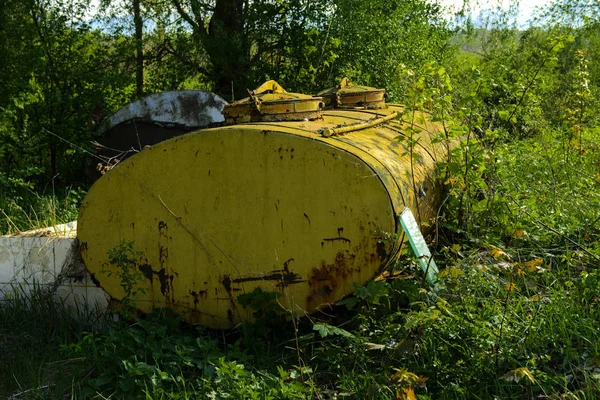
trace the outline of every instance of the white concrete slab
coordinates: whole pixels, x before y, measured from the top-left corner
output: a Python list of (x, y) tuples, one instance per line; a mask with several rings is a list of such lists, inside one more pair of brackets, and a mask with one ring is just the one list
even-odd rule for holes
[(93, 309), (105, 310), (108, 306), (110, 297), (100, 288), (93, 281), (86, 269), (79, 254), (77, 239), (73, 237), (58, 237), (54, 234), (45, 236), (0, 237), (0, 302), (11, 296), (14, 296), (17, 291), (26, 296), (35, 288), (47, 291), (54, 294), (63, 300), (64, 304), (76, 310)]

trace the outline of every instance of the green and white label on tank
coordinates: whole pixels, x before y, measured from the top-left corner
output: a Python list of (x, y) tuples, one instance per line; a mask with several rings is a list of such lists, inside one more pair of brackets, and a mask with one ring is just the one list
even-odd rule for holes
[(421, 231), (410, 209), (406, 207), (399, 216), (399, 219), (404, 232), (408, 239), (412, 249), (422, 269), (426, 275), (429, 283), (433, 286), (437, 281), (437, 275), (439, 271), (437, 266), (426, 243)]

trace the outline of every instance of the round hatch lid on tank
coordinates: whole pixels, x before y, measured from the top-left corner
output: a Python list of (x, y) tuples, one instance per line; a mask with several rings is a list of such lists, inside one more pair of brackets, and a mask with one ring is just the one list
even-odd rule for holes
[(225, 106), (223, 113), (225, 117), (225, 122), (227, 125), (240, 123), (315, 120), (323, 118), (321, 112), (324, 107), (323, 98), (299, 93), (292, 93), (288, 92), (281, 86), (276, 81), (270, 80), (261, 85), (260, 87), (252, 91), (248, 91), (249, 97), (243, 99)]
[(323, 97), (326, 108), (353, 109), (379, 109), (386, 108), (385, 102), (387, 95), (384, 89), (379, 89), (372, 87), (355, 85), (347, 78), (343, 78), (339, 85), (333, 88), (327, 89), (317, 94), (317, 96)]

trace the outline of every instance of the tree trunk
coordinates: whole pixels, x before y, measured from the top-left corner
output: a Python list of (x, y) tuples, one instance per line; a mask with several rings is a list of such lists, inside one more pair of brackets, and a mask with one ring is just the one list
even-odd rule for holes
[[(180, 16), (191, 25), (197, 38), (202, 44), (211, 61), (211, 69), (209, 76), (215, 84), (215, 92), (227, 99), (232, 99), (232, 85), (235, 98), (247, 96), (246, 91), (249, 87), (248, 79), (248, 71), (250, 63), (250, 48), (245, 29), (246, 24), (245, 20), (249, 2), (248, 0), (214, 0), (214, 7), (207, 7), (207, 2), (200, 0), (189, 0), (192, 12), (186, 11), (182, 0), (171, 0)], [(205, 18), (212, 12), (208, 28), (205, 24)]]
[(205, 42), (206, 49), (211, 58), (213, 75), (216, 92), (229, 99), (232, 97), (232, 85), (234, 96), (238, 97), (246, 93), (248, 82), (247, 72), (249, 61), (249, 51), (244, 29), (244, 0), (216, 0), (213, 16), (210, 21), (208, 33)]
[(144, 93), (144, 66), (143, 43), (143, 21), (141, 15), (140, 0), (133, 0), (134, 23), (135, 29), (136, 60), (136, 93), (138, 97), (142, 97)]

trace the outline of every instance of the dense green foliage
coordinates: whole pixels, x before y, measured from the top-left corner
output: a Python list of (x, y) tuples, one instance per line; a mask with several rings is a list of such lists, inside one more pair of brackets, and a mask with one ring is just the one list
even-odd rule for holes
[[(442, 272), (435, 293), (426, 283), (408, 253), (384, 278), (356, 288), (355, 294), (327, 312), (291, 322), (281, 315), (273, 293), (254, 292), (239, 301), (253, 310), (258, 322), (227, 332), (215, 332), (187, 326), (163, 311), (134, 320), (128, 306), (135, 302), (136, 254), (127, 242), (109, 255), (122, 270), (123, 289), (127, 294), (120, 320), (100, 330), (96, 318), (75, 322), (49, 294), (35, 293), (35, 298), (14, 298), (0, 308), (0, 397), (31, 398), (131, 398), (388, 399), (484, 399), (545, 398), (594, 399), (600, 397), (600, 295), (598, 290), (600, 257), (600, 6), (592, 0), (558, 1), (537, 14), (536, 26), (517, 30), (510, 10), (472, 24), (449, 25), (438, 6), (422, 1), (231, 0), (105, 1), (93, 21), (86, 1), (38, 0), (6, 0), (0, 12), (0, 202), (3, 213), (2, 233), (74, 217), (86, 184), (83, 172), (98, 111), (105, 115), (141, 94), (169, 89), (196, 88), (215, 90), (230, 100), (271, 77), (290, 90), (316, 92), (347, 76), (359, 83), (387, 88), (394, 99), (407, 105), (403, 118), (409, 122), (422, 110), (446, 128), (437, 139), (455, 144), (438, 168), (445, 193), (430, 243)], [(139, 14), (145, 22), (141, 31), (133, 16)], [(411, 147), (416, 128), (406, 132)]]
[[(289, 90), (315, 92), (335, 85), (345, 74), (366, 84), (386, 87), (398, 99), (401, 93), (397, 78), (398, 66), (403, 63), (416, 69), (429, 58), (440, 61), (451, 58), (447, 42), (450, 32), (441, 18), (439, 8), (418, 0), (413, 1), (343, 2), (295, 0), (278, 1), (268, 0), (248, 2), (228, 0), (208, 2), (193, 0), (172, 0), (164, 2), (104, 0), (95, 11), (86, 0), (6, 0), (0, 10), (0, 189), (0, 197), (17, 208), (28, 210), (41, 208), (27, 199), (30, 190), (44, 196), (90, 185), (85, 166), (95, 162), (91, 153), (97, 121), (143, 94), (175, 89), (206, 89), (215, 91), (227, 99), (245, 97), (246, 92), (268, 79), (276, 79)], [(31, 228), (25, 224), (5, 222), (0, 230), (6, 232)]]

